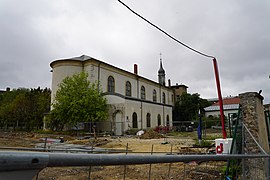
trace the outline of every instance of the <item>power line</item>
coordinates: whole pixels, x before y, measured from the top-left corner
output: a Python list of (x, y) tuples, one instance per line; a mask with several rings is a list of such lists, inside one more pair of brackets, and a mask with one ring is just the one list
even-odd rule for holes
[(210, 55), (208, 55), (197, 50), (189, 46), (178, 40), (151, 22), (139, 14), (137, 13), (128, 6), (125, 4), (120, 0), (117, 1), (119, 2), (123, 5), (133, 13), (151, 25), (178, 43), (192, 51), (201, 55), (205, 57), (212, 58), (213, 58), (213, 62), (215, 75), (217, 88), (219, 101), (220, 107), (220, 113), (222, 128), (223, 139), (226, 139), (227, 135), (226, 134), (224, 115), (223, 109), (223, 105), (221, 92), (219, 76), (217, 64), (217, 61), (215, 57)]
[(214, 56), (210, 55), (208, 55), (197, 50), (187, 45), (174, 37), (159, 27), (148, 20), (133, 10), (128, 6), (120, 0), (116, 0), (128, 9), (134, 14), (142, 19), (152, 26), (154, 27), (166, 35), (170, 38), (177, 42), (178, 43), (194, 52), (195, 52), (203, 56), (210, 58), (215, 58)]

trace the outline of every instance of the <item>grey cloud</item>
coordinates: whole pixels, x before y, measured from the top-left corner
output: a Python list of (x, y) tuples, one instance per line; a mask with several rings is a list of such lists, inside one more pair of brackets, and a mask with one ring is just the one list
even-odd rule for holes
[[(0, 8), (0, 23), (1, 29), (0, 38), (1, 42), (0, 47), (0, 88), (3, 89), (7, 86), (14, 88), (21, 86), (28, 87), (45, 86), (50, 87), (51, 77), (49, 63), (55, 59), (73, 57), (85, 54), (132, 72), (134, 63), (139, 64), (139, 73), (149, 79), (157, 80), (157, 73), (159, 62), (159, 53), (161, 52), (167, 76), (174, 83), (183, 83), (188, 86), (191, 93), (198, 92), (203, 98), (217, 97), (213, 69), (212, 60), (193, 53), (170, 39), (137, 17), (116, 1), (97, 0), (69, 1), (34, 1), (2, 0)], [(255, 91), (262, 89), (267, 103), (270, 99), (269, 59), (270, 35), (270, 24), (267, 19), (270, 15), (270, 4), (268, 0), (256, 1), (232, 1), (217, 1), (213, 0), (201, 1), (186, 1), (182, 0), (162, 1), (151, 0), (147, 1), (140, 0), (136, 1), (124, 0), (129, 6), (177, 38), (196, 49), (208, 54), (215, 55), (218, 60), (222, 89), (224, 96), (237, 94), (247, 91)]]

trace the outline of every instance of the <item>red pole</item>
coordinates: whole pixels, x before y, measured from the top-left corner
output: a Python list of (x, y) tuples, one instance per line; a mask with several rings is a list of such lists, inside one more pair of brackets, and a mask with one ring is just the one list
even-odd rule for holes
[(216, 82), (217, 89), (219, 102), (220, 110), (220, 116), (221, 120), (222, 130), (223, 139), (226, 139), (227, 138), (225, 126), (224, 114), (223, 107), (223, 102), (222, 98), (220, 85), (219, 74), (217, 62), (217, 61), (214, 57), (213, 61), (214, 69), (215, 74)]

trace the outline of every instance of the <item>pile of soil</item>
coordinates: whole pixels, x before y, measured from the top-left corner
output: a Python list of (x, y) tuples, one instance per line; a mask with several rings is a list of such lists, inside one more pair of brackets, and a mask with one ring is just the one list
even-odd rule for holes
[(165, 137), (161, 134), (160, 134), (157, 132), (153, 130), (150, 130), (146, 131), (142, 136), (141, 134), (140, 139), (156, 139), (163, 138)]
[(111, 142), (112, 142), (112, 140), (105, 138), (99, 138), (95, 139), (87, 139), (81, 140), (77, 139), (68, 141), (68, 143), (75, 144), (81, 144), (86, 145), (93, 146), (97, 147), (105, 145)]

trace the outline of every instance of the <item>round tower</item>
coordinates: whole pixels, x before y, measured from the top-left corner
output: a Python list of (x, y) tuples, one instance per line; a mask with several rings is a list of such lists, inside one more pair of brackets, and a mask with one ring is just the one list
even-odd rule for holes
[(55, 60), (52, 62), (50, 64), (52, 75), (52, 89), (51, 102), (54, 102), (54, 99), (57, 91), (59, 87), (59, 85), (63, 80), (65, 78), (68, 76), (72, 76), (74, 74), (79, 73), (83, 71), (83, 66), (81, 57), (74, 58), (68, 59), (61, 59)]

